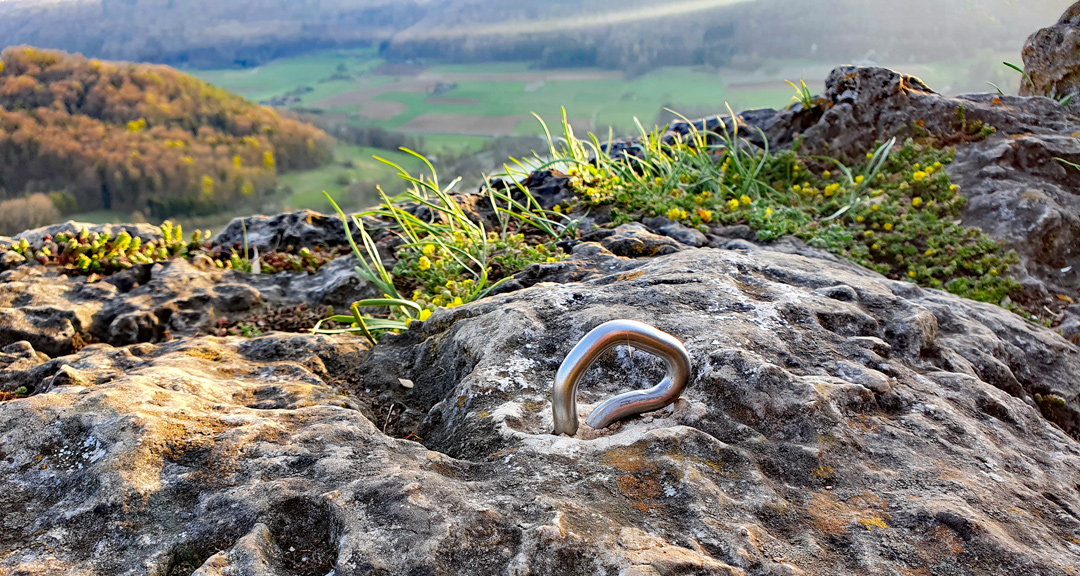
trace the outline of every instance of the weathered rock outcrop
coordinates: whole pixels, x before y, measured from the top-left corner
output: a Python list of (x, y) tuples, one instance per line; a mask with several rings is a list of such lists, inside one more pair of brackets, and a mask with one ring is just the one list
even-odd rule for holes
[[(732, 239), (726, 249), (681, 246), (669, 255), (618, 257), (594, 242), (579, 244), (570, 260), (531, 268), (527, 288), (438, 313), (368, 351), (358, 338), (275, 333), (253, 339), (204, 337), (118, 347), (98, 343), (50, 361), (24, 342), (3, 349), (4, 389), (36, 382), (33, 396), (0, 403), (0, 571), (15, 574), (329, 574), (747, 574), (1070, 574), (1080, 562), (1080, 351), (1057, 335), (993, 306), (894, 282), (799, 246), (785, 252)], [(680, 337), (690, 350), (695, 374), (677, 405), (597, 431), (585, 427), (573, 438), (551, 436), (549, 389), (558, 363), (578, 338), (603, 321), (621, 317), (644, 320)], [(581, 412), (617, 391), (649, 385), (662, 371), (656, 358), (619, 349), (604, 358), (582, 386)], [(623, 227), (624, 245), (642, 231)]]
[(328, 306), (344, 311), (354, 300), (380, 295), (374, 288), (360, 280), (354, 272), (356, 258), (349, 256), (331, 261), (314, 273), (285, 273), (262, 275), (205, 267), (201, 269), (181, 258), (150, 265), (140, 265), (96, 283), (88, 283), (86, 277), (68, 275), (53, 268), (34, 264), (17, 266), (0, 273), (0, 346), (26, 340), (39, 351), (55, 356), (71, 353), (88, 342), (102, 342), (118, 346), (165, 340), (169, 337), (211, 333), (222, 321), (298, 306), (314, 308)]
[(1025, 42), (1022, 53), (1025, 71), (1028, 77), (1021, 84), (1020, 95), (1025, 96), (1045, 96), (1060, 98), (1080, 92), (1080, 3), (1075, 3), (1066, 10), (1056, 24), (1033, 33)]

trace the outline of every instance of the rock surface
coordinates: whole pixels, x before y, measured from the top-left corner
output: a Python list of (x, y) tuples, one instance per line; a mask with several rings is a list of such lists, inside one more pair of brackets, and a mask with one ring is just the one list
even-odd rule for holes
[(33, 264), (19, 266), (0, 273), (0, 346), (26, 340), (37, 350), (53, 356), (71, 353), (88, 342), (102, 342), (119, 346), (211, 332), (224, 321), (300, 306), (315, 308), (329, 306), (342, 310), (358, 299), (379, 296), (378, 292), (355, 275), (355, 257), (349, 256), (332, 260), (314, 274), (294, 273), (260, 275), (213, 268), (202, 270), (182, 259), (135, 267), (96, 283), (88, 283), (86, 277), (65, 275), (62, 270)]
[[(2, 391), (33, 383), (33, 395), (0, 403), (0, 573), (257, 575), (478, 574), (542, 575), (1075, 574), (1080, 563), (1080, 351), (1069, 342), (1002, 309), (899, 283), (795, 245), (755, 246), (739, 239), (728, 249), (683, 247), (669, 254), (617, 256), (595, 242), (580, 243), (569, 260), (529, 269), (519, 290), (445, 310), (368, 350), (359, 338), (273, 333), (255, 339), (202, 337), (123, 346), (93, 345), (51, 360), (23, 341), (2, 349)], [(644, 320), (683, 339), (693, 359), (693, 378), (675, 406), (571, 438), (551, 436), (550, 384), (560, 361), (578, 339), (601, 322), (620, 317)], [(657, 358), (619, 348), (604, 357), (585, 379), (579, 398), (580, 416), (611, 393), (652, 385), (662, 372)], [(197, 277), (187, 281), (214, 301), (224, 284)], [(27, 293), (49, 277), (26, 275)], [(622, 236), (653, 235), (624, 226)], [(190, 272), (182, 266), (152, 278)]]
[(1021, 96), (1045, 96), (1060, 98), (1080, 92), (1080, 1), (1069, 7), (1055, 25), (1040, 30), (1031, 35), (1025, 43), (1022, 52), (1025, 71), (1030, 79), (1022, 81), (1020, 92)]

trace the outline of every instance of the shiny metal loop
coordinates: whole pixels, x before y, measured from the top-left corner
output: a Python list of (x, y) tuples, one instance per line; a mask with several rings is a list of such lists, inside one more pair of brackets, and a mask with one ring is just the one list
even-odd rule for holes
[(654, 327), (638, 321), (622, 319), (607, 322), (590, 331), (568, 354), (557, 372), (552, 391), (554, 434), (574, 435), (578, 428), (576, 396), (580, 379), (597, 358), (607, 351), (621, 344), (626, 344), (663, 358), (667, 366), (667, 373), (659, 384), (646, 390), (637, 390), (617, 395), (604, 401), (593, 410), (586, 420), (587, 424), (594, 429), (601, 429), (622, 418), (659, 409), (673, 402), (679, 397), (689, 380), (691, 367), (690, 357), (685, 347), (677, 338)]

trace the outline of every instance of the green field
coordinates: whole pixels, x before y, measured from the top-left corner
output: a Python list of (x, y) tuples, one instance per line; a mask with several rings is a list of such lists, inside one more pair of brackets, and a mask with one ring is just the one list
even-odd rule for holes
[(634, 130), (634, 117), (649, 125), (664, 106), (696, 112), (707, 110), (722, 112), (729, 100), (740, 108), (785, 105), (792, 92), (779, 77), (761, 77), (737, 71), (693, 68), (663, 68), (630, 80), (612, 71), (590, 69), (534, 70), (526, 63), (510, 62), (421, 66), (387, 66), (369, 50), (336, 50), (276, 61), (251, 70), (192, 71), (205, 80), (258, 102), (291, 95), (298, 100), (287, 107), (323, 111), (353, 124), (424, 134), (456, 134), (485, 137), (503, 134), (538, 134), (541, 129), (530, 113), (537, 112), (550, 122), (556, 122), (563, 106), (578, 128), (605, 133), (610, 125), (622, 134)]
[(346, 145), (337, 145), (334, 162), (319, 169), (288, 173), (279, 177), (279, 182), (293, 190), (284, 201), (284, 209), (310, 209), (326, 211), (332, 208), (322, 192), (327, 192), (345, 209), (358, 209), (376, 204), (380, 201), (374, 186), (378, 183), (388, 195), (395, 195), (404, 190), (404, 181), (397, 177), (397, 169), (372, 158), (378, 156), (392, 162), (416, 174), (423, 166), (421, 161), (405, 153)]
[(319, 82), (332, 76), (339, 65), (344, 65), (349, 72), (358, 75), (369, 75), (375, 83), (383, 78), (369, 74), (371, 70), (383, 62), (376, 58), (373, 49), (327, 51), (278, 60), (269, 65), (247, 69), (201, 70), (187, 71), (204, 80), (255, 101), (281, 96), (300, 86), (311, 86), (317, 90), (316, 94), (332, 94), (349, 89), (353, 82)]
[[(737, 111), (753, 108), (785, 106), (794, 92), (783, 81), (805, 79), (812, 90), (820, 90), (832, 64), (806, 60), (768, 61), (755, 71), (720, 68), (661, 68), (631, 80), (613, 71), (595, 69), (537, 70), (522, 62), (463, 64), (387, 65), (370, 49), (325, 51), (276, 61), (254, 69), (193, 72), (207, 81), (256, 101), (293, 96), (287, 107), (320, 112), (357, 126), (372, 126), (418, 134), (478, 137), (539, 134), (540, 127), (530, 113), (540, 113), (549, 124), (557, 121), (563, 106), (577, 129), (606, 134), (610, 126), (620, 135), (633, 132), (635, 117), (649, 127), (664, 106), (694, 116), (724, 112), (727, 104)], [(992, 90), (984, 81), (994, 81), (1008, 92), (1019, 80), (999, 63), (1008, 55), (988, 54), (967, 61), (891, 64), (893, 68), (922, 78), (933, 87), (946, 92)], [(432, 142), (457, 148), (448, 138), (430, 138)]]

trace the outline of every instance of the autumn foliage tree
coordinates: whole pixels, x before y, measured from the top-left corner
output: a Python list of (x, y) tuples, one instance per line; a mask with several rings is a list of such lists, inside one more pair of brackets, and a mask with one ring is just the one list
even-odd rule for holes
[(89, 60), (81, 56), (23, 46), (5, 49), (0, 56), (0, 190), (5, 198), (22, 197), (30, 193), (65, 189), (74, 195), (80, 210), (108, 209), (122, 211), (146, 210), (162, 217), (184, 214), (206, 214), (265, 194), (276, 186), (276, 172), (315, 167), (332, 160), (331, 138), (315, 127), (289, 118), (168, 67)]

